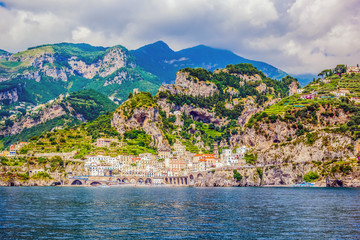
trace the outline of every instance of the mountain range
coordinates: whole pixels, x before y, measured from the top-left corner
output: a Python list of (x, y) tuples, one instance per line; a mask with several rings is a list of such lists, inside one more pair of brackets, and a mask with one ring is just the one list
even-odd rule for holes
[(108, 48), (100, 47), (96, 47), (86, 44), (79, 44), (62, 43), (56, 44), (44, 45), (32, 48), (25, 51), (14, 54), (5, 54), (0, 63), (0, 101), (5, 105), (17, 105), (21, 102), (35, 105), (44, 103), (57, 97), (61, 94), (64, 94), (84, 89), (93, 89), (105, 94), (116, 102), (122, 102), (133, 88), (138, 88), (143, 91), (147, 91), (155, 93), (160, 85), (159, 78), (137, 66), (134, 59), (126, 48), (120, 46), (116, 46)]
[[(100, 116), (96, 119), (80, 125), (44, 132), (31, 138), (28, 144), (19, 150), (25, 154), (63, 152), (81, 159), (89, 155), (101, 154), (114, 156), (120, 154), (136, 156), (142, 153), (160, 154), (175, 148), (175, 143), (185, 146), (187, 151), (193, 153), (212, 153), (216, 144), (220, 153), (225, 149), (234, 149), (240, 146), (246, 146), (248, 150), (244, 156), (247, 166), (239, 169), (242, 176), (241, 185), (245, 186), (274, 185), (290, 185), (304, 181), (319, 181), (322, 186), (360, 186), (359, 154), (360, 150), (359, 85), (360, 73), (336, 74), (332, 71), (323, 79), (319, 79), (300, 89), (297, 80), (288, 76), (279, 81), (270, 78), (250, 64), (228, 64), (225, 69), (218, 69), (212, 72), (202, 68), (185, 68), (177, 71), (175, 84), (163, 84), (155, 95), (145, 92), (135, 92), (113, 112)], [(99, 138), (106, 138), (113, 142), (107, 147), (100, 147), (93, 143)]]
[(211, 71), (218, 69), (224, 68), (229, 64), (246, 63), (250, 63), (264, 73), (268, 77), (276, 79), (281, 79), (288, 74), (281, 70), (264, 62), (250, 60), (239, 56), (230, 51), (226, 50), (209, 47), (204, 45), (200, 45), (175, 52), (163, 41), (159, 41), (152, 44), (147, 45), (135, 50), (130, 51), (135, 58), (138, 65), (145, 69), (147, 71), (156, 75), (165, 83), (174, 83), (176, 76), (176, 72), (180, 69), (187, 67), (195, 68), (199, 67)]

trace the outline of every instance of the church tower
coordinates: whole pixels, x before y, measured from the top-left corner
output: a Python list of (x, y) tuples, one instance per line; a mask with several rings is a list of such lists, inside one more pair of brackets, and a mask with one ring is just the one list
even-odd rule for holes
[(217, 142), (214, 142), (214, 150), (213, 151), (215, 159), (218, 160), (219, 158), (218, 146)]

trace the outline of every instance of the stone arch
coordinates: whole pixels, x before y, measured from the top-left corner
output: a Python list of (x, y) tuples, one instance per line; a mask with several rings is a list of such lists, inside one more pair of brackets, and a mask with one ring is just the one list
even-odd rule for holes
[(78, 179), (74, 180), (71, 184), (72, 185), (83, 185), (83, 183), (79, 180)]
[(135, 184), (136, 183), (136, 179), (132, 179), (131, 178), (130, 183)]
[(170, 184), (173, 184), (173, 180), (174, 179), (170, 178)]
[(152, 180), (149, 178), (148, 177), (145, 181), (145, 184), (152, 184)]
[(186, 185), (188, 184), (188, 180), (186, 176), (184, 179), (185, 186)]
[(54, 182), (50, 185), (53, 186), (57, 186), (61, 185), (61, 182)]
[(130, 183), (130, 182), (127, 178), (123, 178), (122, 181), (122, 183)]
[(203, 177), (203, 176), (200, 172), (197, 176), (198, 179), (202, 179)]
[(96, 186), (103, 185), (99, 182), (95, 181), (90, 184), (92, 186)]
[(195, 180), (193, 175), (190, 175), (189, 178), (189, 183), (190, 185), (194, 185)]
[(137, 182), (137, 183), (141, 184), (145, 182), (144, 181), (142, 178), (139, 178)]
[(184, 183), (183, 178), (180, 178), (180, 181), (183, 186)]
[(165, 183), (168, 183), (169, 181), (169, 179), (167, 178), (165, 178)]

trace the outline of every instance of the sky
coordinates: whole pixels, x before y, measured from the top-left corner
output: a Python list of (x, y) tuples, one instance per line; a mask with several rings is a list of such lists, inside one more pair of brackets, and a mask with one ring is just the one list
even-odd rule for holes
[(62, 42), (87, 43), (98, 46), (107, 46), (122, 45), (129, 49), (134, 49), (161, 40), (165, 41), (172, 49), (177, 50), (202, 44), (213, 47), (230, 50), (245, 58), (266, 62), (292, 74), (318, 73), (323, 69), (332, 68), (339, 64), (355, 65), (360, 63), (360, 0), (354, 0), (30, 0), (0, 0), (0, 49), (12, 52), (18, 52), (37, 45)]

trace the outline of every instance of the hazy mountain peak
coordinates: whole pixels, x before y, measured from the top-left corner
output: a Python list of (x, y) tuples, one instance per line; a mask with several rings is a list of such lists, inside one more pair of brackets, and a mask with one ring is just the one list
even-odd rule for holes
[(266, 63), (246, 59), (228, 50), (214, 48), (202, 44), (175, 52), (165, 43), (162, 40), (139, 48), (130, 52), (136, 57), (137, 64), (146, 70), (156, 75), (164, 82), (170, 83), (175, 81), (176, 73), (179, 69), (189, 67), (201, 67), (212, 71), (218, 68), (224, 68), (229, 64), (246, 63), (250, 63), (266, 74), (270, 78), (280, 79), (288, 74), (277, 68)]
[(158, 41), (151, 44), (149, 44), (135, 50), (133, 51), (140, 51), (146, 53), (157, 54), (157, 55), (161, 53), (171, 54), (175, 52), (164, 42), (162, 41)]

